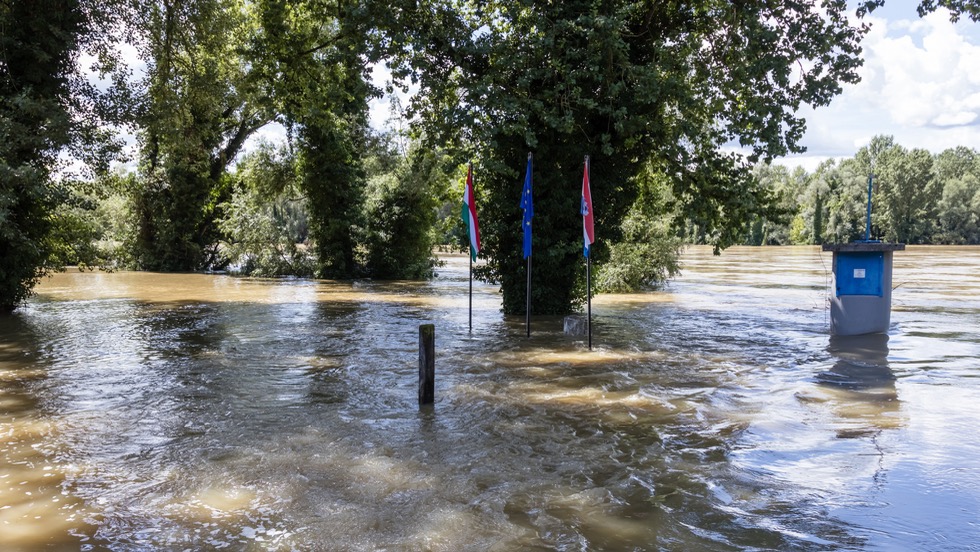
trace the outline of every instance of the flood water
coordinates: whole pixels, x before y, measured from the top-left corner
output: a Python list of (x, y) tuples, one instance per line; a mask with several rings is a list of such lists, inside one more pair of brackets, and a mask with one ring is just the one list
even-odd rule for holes
[[(683, 275), (661, 292), (596, 297), (594, 304), (595, 351), (582, 338), (564, 335), (560, 317), (535, 317), (531, 339), (524, 336), (524, 318), (502, 316), (497, 288), (476, 283), (472, 334), (467, 331), (467, 258), (452, 256), (431, 283), (254, 280), (215, 275), (64, 273), (44, 281), (31, 303), (0, 320), (0, 550), (493, 550), (978, 550), (980, 535), (980, 248), (913, 248), (895, 254), (892, 325), (887, 335), (845, 339), (829, 338), (830, 254), (811, 247), (735, 248), (715, 257), (705, 247), (686, 250)], [(418, 408), (418, 325), (436, 324), (436, 402), (432, 408)]]

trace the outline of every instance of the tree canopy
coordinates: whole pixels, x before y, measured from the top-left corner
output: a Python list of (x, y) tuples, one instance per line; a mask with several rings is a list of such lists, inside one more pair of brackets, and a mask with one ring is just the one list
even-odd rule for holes
[[(731, 3), (573, 0), (559, 3), (429, 1), (416, 9), (426, 15), (420, 25), (392, 33), (405, 46), (397, 69), (421, 87), (412, 105), (430, 142), (451, 143), (479, 161), (486, 202), (484, 247), (489, 263), (481, 275), (502, 285), (506, 312), (522, 312), (524, 272), (518, 241), (519, 174), (528, 151), (535, 156), (535, 266), (540, 269), (534, 283), (536, 312), (566, 312), (582, 298), (581, 271), (573, 268), (579, 250), (577, 178), (585, 155), (591, 155), (599, 262), (609, 254), (605, 244), (620, 238), (620, 223), (637, 196), (637, 178), (646, 165), (667, 177), (673, 198), (686, 218), (695, 219), (713, 244), (720, 248), (739, 242), (745, 220), (769, 209), (770, 199), (751, 179), (749, 163), (799, 150), (806, 123), (796, 114), (801, 105), (824, 106), (841, 90), (841, 83), (856, 82), (863, 27), (850, 25), (844, 1), (824, 2), (819, 10), (808, 3), (759, 1)], [(748, 149), (747, 156), (726, 153), (726, 146), (734, 143)]]
[[(91, 224), (74, 221), (93, 195), (55, 172), (58, 155), (69, 147), (99, 175), (101, 193), (126, 204), (112, 211), (130, 218), (125, 235), (115, 237), (139, 269), (191, 270), (227, 264), (229, 250), (251, 255), (261, 235), (280, 243), (302, 219), (304, 248), (281, 247), (267, 259), (273, 273), (299, 266), (325, 278), (424, 276), (430, 272), (434, 220), (449, 198), (447, 179), (468, 158), (476, 165), (486, 264), (478, 274), (501, 285), (506, 313), (524, 312), (525, 266), (521, 259), (519, 198), (525, 158), (535, 154), (534, 309), (539, 314), (573, 310), (584, 296), (578, 206), (583, 159), (590, 155), (597, 241), (592, 259), (608, 266), (608, 286), (668, 277), (677, 267), (667, 260), (652, 270), (635, 271), (628, 260), (663, 257), (676, 248), (676, 236), (694, 237), (720, 249), (743, 241), (748, 231), (764, 240), (783, 234), (816, 240), (845, 228), (842, 190), (855, 190), (862, 170), (827, 170), (807, 191), (814, 204), (788, 231), (777, 228), (788, 200), (751, 170), (754, 164), (799, 150), (806, 127), (799, 108), (825, 105), (858, 77), (861, 40), (868, 28), (861, 20), (884, 0), (863, 0), (852, 15), (845, 0), (664, 1), (576, 0), (561, 2), (438, 0), (367, 1), (353, 4), (328, 0), (180, 0), (39, 0), (35, 2), (0, 2), (0, 130), (5, 138), (0, 147), (0, 302), (7, 310), (27, 296), (41, 274), (73, 257), (58, 242), (98, 233)], [(883, 148), (896, 168), (876, 223), (914, 241), (936, 236), (936, 223), (950, 236), (970, 231), (970, 212), (957, 214), (952, 205), (970, 195), (975, 178), (958, 156), (936, 160), (935, 170), (957, 181), (949, 187), (923, 186), (911, 169), (926, 162), (924, 154)], [(368, 99), (381, 95), (369, 78), (373, 63), (391, 67), (398, 86), (418, 85), (407, 114), (413, 127), (411, 156), (372, 173), (372, 132), (367, 123)], [(286, 126), (289, 144), (273, 157), (289, 165), (291, 194), (265, 193), (250, 183), (260, 172), (244, 163), (241, 176), (234, 164), (248, 138), (270, 120)], [(138, 173), (120, 177), (105, 172), (115, 148), (102, 123), (128, 126), (139, 134)], [(946, 8), (952, 19), (980, 17), (976, 0), (921, 0), (919, 15)], [(899, 210), (897, 202), (917, 190), (927, 195), (914, 201), (946, 207), (950, 216)], [(83, 51), (93, 54), (96, 69), (111, 82), (107, 91), (87, 81), (77, 60)], [(134, 76), (115, 48), (122, 40), (138, 47), (146, 72)], [(236, 232), (234, 224), (256, 213), (268, 223), (259, 232)], [(221, 246), (237, 237), (251, 241), (241, 248)], [(653, 230), (644, 223), (657, 215), (665, 218)]]
[(117, 27), (113, 12), (115, 2), (95, 2), (87, 0), (39, 0), (35, 2), (0, 2), (0, 310), (10, 310), (29, 295), (34, 284), (49, 270), (57, 267), (57, 222), (51, 215), (58, 206), (69, 200), (70, 192), (51, 180), (61, 152), (70, 147), (80, 159), (96, 165), (104, 165), (105, 155), (116, 145), (106, 141), (98, 126), (101, 121), (95, 108), (101, 98), (96, 90), (78, 76), (76, 60), (82, 48), (103, 54), (112, 33)]

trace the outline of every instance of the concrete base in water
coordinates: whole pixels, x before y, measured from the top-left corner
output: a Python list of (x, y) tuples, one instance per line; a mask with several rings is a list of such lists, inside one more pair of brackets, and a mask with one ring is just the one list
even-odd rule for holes
[(578, 336), (587, 335), (588, 331), (588, 321), (585, 316), (577, 315), (571, 315), (564, 318), (564, 333), (567, 335)]
[(888, 287), (882, 297), (870, 296), (832, 296), (830, 317), (831, 323), (831, 335), (848, 336), (887, 332), (890, 322), (890, 313), (891, 291), (889, 278)]
[[(890, 322), (890, 310), (891, 306), (893, 251), (906, 249), (904, 243), (856, 242), (845, 244), (824, 244), (823, 251), (833, 251), (834, 292), (831, 296), (830, 315), (831, 324), (830, 331), (832, 335), (848, 336), (887, 332)], [(863, 282), (864, 278), (876, 280), (870, 286)], [(846, 256), (848, 263), (841, 262), (841, 256)]]

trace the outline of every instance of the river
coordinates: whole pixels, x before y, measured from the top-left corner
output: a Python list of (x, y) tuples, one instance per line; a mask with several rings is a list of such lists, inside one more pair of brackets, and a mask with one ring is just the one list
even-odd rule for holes
[[(245, 279), (218, 275), (70, 272), (44, 279), (30, 303), (0, 320), (0, 550), (494, 550), (980, 550), (980, 248), (913, 247), (895, 254), (892, 324), (887, 336), (829, 338), (830, 254), (811, 247), (734, 248), (714, 257), (708, 248), (692, 247), (683, 257), (683, 274), (662, 291), (594, 299), (594, 351), (581, 337), (564, 335), (561, 317), (534, 317), (531, 338), (524, 336), (524, 316), (503, 316), (496, 287), (476, 283), (472, 334), (468, 330), (466, 257), (450, 256), (431, 282), (344, 282)], [(436, 402), (431, 408), (417, 406), (418, 325), (436, 326)]]

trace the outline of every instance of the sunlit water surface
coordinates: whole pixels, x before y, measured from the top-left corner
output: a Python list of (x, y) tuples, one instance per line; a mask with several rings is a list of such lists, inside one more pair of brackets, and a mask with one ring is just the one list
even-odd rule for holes
[[(564, 335), (561, 318), (534, 317), (531, 339), (524, 336), (524, 317), (503, 317), (497, 288), (476, 283), (472, 334), (468, 330), (466, 257), (448, 257), (436, 280), (420, 283), (253, 280), (211, 275), (65, 273), (43, 281), (37, 298), (0, 322), (0, 550), (150, 550), (977, 550), (980, 537), (980, 248), (913, 248), (896, 254), (892, 322), (888, 336), (832, 340), (828, 335), (829, 255), (814, 248), (736, 248), (713, 257), (707, 248), (688, 249), (683, 274), (662, 292), (598, 297), (594, 302), (595, 351), (581, 337)], [(417, 404), (418, 325), (436, 324), (436, 404), (421, 410)]]

